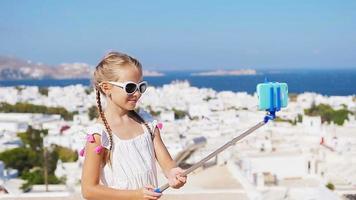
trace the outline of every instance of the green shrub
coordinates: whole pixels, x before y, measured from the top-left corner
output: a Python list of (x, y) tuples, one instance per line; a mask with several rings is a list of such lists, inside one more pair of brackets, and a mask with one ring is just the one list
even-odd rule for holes
[(331, 190), (334, 190), (335, 188), (334, 184), (333, 184), (330, 182), (329, 181), (326, 185), (327, 188)]
[(29, 170), (40, 163), (38, 155), (36, 152), (28, 148), (24, 148), (23, 147), (19, 148), (16, 148), (4, 151), (0, 154), (0, 160), (4, 161), (5, 166), (10, 167), (19, 171), (19, 175)]
[(20, 177), (27, 181), (20, 187), (24, 192), (31, 190), (33, 184), (44, 184), (44, 172), (43, 167), (46, 165), (48, 177), (48, 183), (53, 184), (63, 183), (64, 179), (58, 179), (54, 174), (57, 164), (58, 159), (61, 158), (64, 162), (69, 161), (76, 161), (78, 157), (76, 152), (72, 151), (67, 148), (56, 145), (51, 146), (51, 148), (45, 149), (43, 147), (43, 137), (47, 135), (47, 130), (40, 130), (34, 129), (30, 126), (26, 131), (22, 133), (17, 133), (23, 143), (22, 147), (11, 149), (0, 153), (0, 159), (4, 162), (6, 166), (18, 170)]
[(186, 115), (187, 117), (188, 113), (184, 111), (175, 109), (176, 108), (171, 109), (173, 110), (175, 117), (175, 119), (183, 119)]
[(98, 109), (96, 105), (92, 106), (88, 109), (88, 115), (90, 120), (92, 120), (98, 117), (99, 116)]
[[(23, 180), (27, 180), (26, 181), (20, 188), (25, 192), (31, 190), (32, 186), (32, 185), (39, 184), (44, 184), (45, 182), (44, 173), (43, 168), (37, 168), (33, 170), (25, 172), (21, 177)], [(48, 174), (47, 178), (48, 184), (59, 184), (63, 183), (61, 179), (59, 179), (53, 174)]]
[(77, 113), (78, 112), (70, 112), (65, 109), (66, 108), (60, 107), (48, 107), (41, 105), (36, 105), (28, 103), (17, 103), (14, 105), (9, 104), (1, 101), (0, 106), (0, 112), (9, 113), (33, 113), (52, 114), (58, 114), (65, 120), (73, 120), (73, 115)]
[(306, 115), (313, 116), (320, 116), (323, 123), (324, 122), (329, 122), (327, 123), (333, 122), (338, 125), (343, 125), (345, 120), (348, 120), (348, 114), (352, 113), (345, 108), (345, 107), (341, 109), (337, 110), (332, 109), (331, 106), (323, 104), (315, 105), (313, 104), (311, 108), (309, 109), (305, 109), (304, 112)]
[(49, 89), (46, 87), (40, 87), (39, 89), (39, 93), (44, 96), (48, 96)]
[(58, 158), (64, 162), (74, 162), (78, 160), (78, 154), (77, 152), (72, 150), (68, 148), (57, 145), (54, 145), (54, 152), (55, 150), (58, 154)]

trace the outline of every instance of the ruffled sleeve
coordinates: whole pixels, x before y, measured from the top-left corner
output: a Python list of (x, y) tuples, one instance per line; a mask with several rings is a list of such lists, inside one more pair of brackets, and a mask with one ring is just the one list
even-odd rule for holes
[[(109, 150), (110, 148), (110, 141), (108, 133), (105, 130), (105, 126), (101, 124), (95, 124), (95, 125), (88, 127), (87, 131), (86, 132), (86, 136), (85, 141), (90, 143), (94, 143), (95, 141), (94, 135), (96, 134), (100, 135), (101, 145), (100, 145), (95, 148), (95, 152), (98, 153), (100, 153), (104, 148)], [(79, 152), (80, 156), (84, 156), (85, 152), (85, 148), (84, 148)]]
[(148, 112), (141, 110), (137, 113), (141, 116), (141, 117), (148, 125), (152, 132), (152, 134), (154, 134), (157, 127), (158, 128), (161, 130), (163, 127), (163, 126), (162, 122), (160, 122), (154, 119)]
[(150, 122), (147, 122), (149, 125), (153, 133), (155, 133), (156, 128), (159, 128), (157, 129), (161, 130), (163, 126), (162, 122), (156, 121), (158, 120), (154, 120)]
[(110, 149), (110, 138), (108, 134), (105, 129), (105, 126), (101, 124), (95, 124), (95, 126), (89, 127), (87, 133), (87, 135), (90, 135), (99, 134), (101, 139), (101, 144), (104, 148), (109, 149)]

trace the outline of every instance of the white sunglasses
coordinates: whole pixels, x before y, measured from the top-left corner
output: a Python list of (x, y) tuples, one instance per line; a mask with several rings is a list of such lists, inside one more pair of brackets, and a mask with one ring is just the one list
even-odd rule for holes
[(123, 82), (125, 83), (109, 81), (108, 83), (118, 87), (123, 88), (128, 95), (130, 95), (134, 94), (137, 90), (142, 94), (146, 91), (148, 85), (147, 81), (143, 81), (137, 84), (137, 83), (131, 81)]

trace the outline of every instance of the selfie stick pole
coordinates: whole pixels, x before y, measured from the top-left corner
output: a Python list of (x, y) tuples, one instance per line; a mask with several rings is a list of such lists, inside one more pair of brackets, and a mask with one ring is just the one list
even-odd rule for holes
[[(270, 100), (271, 104), (269, 109), (267, 109), (268, 113), (267, 114), (262, 121), (257, 124), (240, 135), (234, 138), (204, 158), (186, 170), (182, 175), (182, 176), (186, 176), (187, 175), (196, 169), (200, 167), (209, 160), (229, 147), (235, 144), (256, 130), (264, 125), (270, 120), (274, 120), (276, 117), (276, 112), (280, 110), (281, 106), (281, 98), (280, 100), (281, 93), (280, 88), (277, 88), (276, 101), (275, 103), (274, 95), (274, 91), (272, 87), (270, 90)], [(166, 184), (154, 190), (156, 192), (161, 193), (170, 187), (168, 183), (166, 183)]]

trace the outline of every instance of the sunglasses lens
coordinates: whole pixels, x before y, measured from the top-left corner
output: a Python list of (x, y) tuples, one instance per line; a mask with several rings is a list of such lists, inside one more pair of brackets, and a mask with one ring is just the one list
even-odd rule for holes
[(126, 92), (129, 94), (134, 93), (135, 92), (137, 88), (135, 87), (137, 87), (136, 84), (132, 83), (128, 83), (125, 88)]
[(140, 93), (144, 93), (145, 92), (147, 88), (147, 84), (145, 83), (143, 83), (139, 85), (139, 89)]

